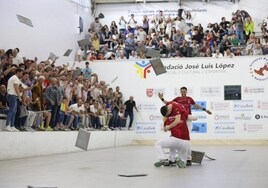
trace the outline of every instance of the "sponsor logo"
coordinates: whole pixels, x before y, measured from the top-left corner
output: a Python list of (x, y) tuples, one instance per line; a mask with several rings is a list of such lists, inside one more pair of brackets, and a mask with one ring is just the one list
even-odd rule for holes
[(256, 59), (251, 63), (249, 67), (250, 67), (250, 73), (251, 75), (255, 80), (262, 81), (268, 80), (268, 58), (266, 57), (260, 57)]
[(162, 121), (163, 117), (160, 115), (150, 115), (149, 118), (150, 121)]
[(200, 119), (204, 120), (208, 118), (206, 117), (208, 116), (200, 114), (196, 114), (193, 116), (197, 116), (198, 120), (202, 120)]
[[(202, 108), (206, 108), (206, 101), (195, 101), (196, 103), (197, 104), (201, 106)], [(203, 111), (204, 110), (200, 109), (195, 108), (192, 104), (191, 109), (193, 111), (200, 111), (198, 112), (202, 111), (203, 113)]]
[(253, 111), (254, 109), (254, 101), (252, 100), (245, 100), (243, 101), (233, 101), (233, 111)]
[(233, 122), (215, 122), (214, 127), (214, 133), (235, 133), (235, 123)]
[(146, 91), (146, 95), (149, 97), (152, 97), (154, 93), (152, 88), (148, 89), (147, 87)]
[(156, 123), (150, 122), (136, 122), (136, 133), (156, 133)]
[(243, 130), (247, 132), (254, 132), (263, 131), (263, 125), (259, 124), (251, 124), (245, 123), (243, 126)]
[(251, 114), (241, 113), (237, 114), (235, 114), (234, 117), (235, 120), (251, 120), (252, 117)]
[(204, 97), (220, 97), (221, 93), (221, 91), (220, 87), (202, 87), (200, 93), (201, 96)]
[(191, 132), (196, 133), (207, 133), (207, 123), (192, 123), (192, 127)]
[(139, 111), (149, 112), (153, 112), (159, 109), (157, 108), (156, 104), (144, 103), (141, 104), (140, 104), (136, 107), (140, 110)]
[(244, 89), (244, 93), (247, 94), (259, 94), (262, 93), (260, 94), (265, 93), (265, 91), (264, 87), (245, 87)]
[(257, 104), (257, 108), (261, 110), (268, 110), (268, 101), (258, 101)]
[(214, 111), (229, 111), (230, 109), (230, 102), (211, 102), (211, 110)]
[(147, 74), (151, 73), (151, 68), (152, 66), (150, 62), (148, 61), (142, 60), (144, 61), (136, 61), (134, 65), (134, 66), (136, 69), (136, 73), (139, 74), (140, 78), (145, 79), (147, 78)]
[(214, 120), (219, 121), (230, 120), (230, 115), (228, 114), (217, 114), (215, 115), (214, 116)]
[(255, 119), (259, 120), (260, 119), (268, 119), (268, 115), (256, 114), (255, 117)]

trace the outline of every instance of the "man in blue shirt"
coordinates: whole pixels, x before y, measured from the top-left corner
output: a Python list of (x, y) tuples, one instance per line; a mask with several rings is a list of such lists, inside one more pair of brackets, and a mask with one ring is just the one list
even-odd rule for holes
[(89, 79), (91, 75), (92, 71), (92, 70), (89, 66), (89, 62), (87, 62), (85, 63), (86, 67), (82, 70), (84, 78), (85, 79)]

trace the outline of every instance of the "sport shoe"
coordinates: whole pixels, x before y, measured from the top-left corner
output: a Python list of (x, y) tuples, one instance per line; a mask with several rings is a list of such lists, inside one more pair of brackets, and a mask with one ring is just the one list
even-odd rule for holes
[(49, 126), (45, 128), (45, 131), (53, 131), (53, 129)]
[(158, 162), (154, 163), (155, 168), (156, 167), (159, 167), (163, 165), (164, 165), (164, 163), (168, 162), (168, 159), (163, 159), (165, 160), (159, 160)]
[(192, 161), (191, 160), (187, 160), (186, 165), (187, 166), (191, 166), (192, 165)]
[(163, 165), (166, 166), (172, 166), (176, 165), (176, 161), (173, 161), (173, 162), (170, 160), (165, 160)]
[(12, 127), (10, 128), (12, 132), (19, 132), (19, 130), (14, 127)]
[(7, 126), (2, 130), (12, 132), (13, 131), (11, 127), (9, 126)]
[(177, 161), (177, 166), (180, 168), (186, 168), (186, 163), (179, 158), (177, 158), (176, 163)]

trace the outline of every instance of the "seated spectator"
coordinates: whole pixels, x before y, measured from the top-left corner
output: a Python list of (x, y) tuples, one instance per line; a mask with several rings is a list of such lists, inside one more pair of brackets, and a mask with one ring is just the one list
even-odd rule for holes
[(256, 44), (253, 49), (253, 55), (255, 56), (259, 55), (263, 55), (263, 52), (261, 44)]
[(9, 110), (8, 104), (7, 101), (7, 96), (6, 87), (5, 85), (1, 85), (0, 88), (0, 114), (5, 114), (6, 116)]
[(232, 57), (234, 57), (234, 55), (229, 48), (224, 52), (224, 57), (234, 58)]
[(215, 58), (222, 58), (223, 57), (222, 52), (221, 54), (219, 48), (218, 50), (217, 48), (215, 53), (213, 53), (212, 57)]
[(133, 50), (132, 50), (129, 56), (129, 60), (134, 60), (138, 59), (138, 57), (135, 51)]
[(265, 37), (264, 40), (263, 44), (262, 42), (263, 50), (263, 55), (267, 55), (268, 53), (268, 37)]

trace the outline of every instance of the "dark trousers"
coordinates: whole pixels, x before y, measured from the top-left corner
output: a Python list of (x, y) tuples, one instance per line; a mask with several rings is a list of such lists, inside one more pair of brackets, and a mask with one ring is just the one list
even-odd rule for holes
[(126, 119), (129, 115), (130, 120), (129, 123), (129, 127), (127, 128), (131, 128), (132, 126), (133, 121), (134, 117), (134, 113), (133, 112), (129, 112), (125, 111), (125, 117)]

